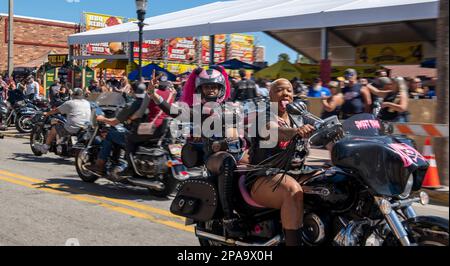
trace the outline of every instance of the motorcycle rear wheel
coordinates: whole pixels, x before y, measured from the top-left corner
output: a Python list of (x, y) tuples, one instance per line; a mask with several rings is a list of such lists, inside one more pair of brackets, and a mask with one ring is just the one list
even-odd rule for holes
[(164, 185), (165, 186), (163, 190), (160, 191), (151, 189), (149, 188), (148, 190), (150, 194), (157, 197), (164, 198), (168, 197), (170, 194), (174, 192), (178, 182), (177, 181), (175, 178), (174, 179), (170, 173), (168, 176), (166, 176), (162, 182)]

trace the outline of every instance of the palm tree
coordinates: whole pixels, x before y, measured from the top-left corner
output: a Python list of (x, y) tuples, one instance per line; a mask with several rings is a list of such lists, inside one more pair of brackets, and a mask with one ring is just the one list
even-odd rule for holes
[[(449, 125), (449, 78), (448, 74), (449, 66), (449, 24), (448, 20), (449, 10), (449, 0), (440, 0), (439, 7), (439, 16), (437, 26), (437, 62), (438, 78), (436, 87), (437, 105), (437, 110), (435, 119), (436, 123)], [(436, 138), (434, 142), (434, 148), (436, 152), (436, 159), (438, 166), (441, 182), (445, 185), (449, 185), (448, 156), (449, 158), (448, 138)]]

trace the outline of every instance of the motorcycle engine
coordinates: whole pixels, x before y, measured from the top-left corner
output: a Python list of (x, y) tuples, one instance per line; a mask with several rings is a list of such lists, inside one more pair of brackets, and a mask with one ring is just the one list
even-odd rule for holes
[(137, 172), (141, 175), (149, 178), (157, 176), (157, 175), (166, 173), (168, 168), (167, 163), (166, 155), (166, 151), (162, 149), (157, 148), (153, 148), (139, 147), (138, 151), (133, 155), (133, 162)]

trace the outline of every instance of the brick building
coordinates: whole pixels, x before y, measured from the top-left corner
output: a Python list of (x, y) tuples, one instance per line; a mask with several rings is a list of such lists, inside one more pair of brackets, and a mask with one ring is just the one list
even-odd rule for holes
[[(68, 48), (67, 39), (69, 35), (80, 32), (80, 28), (78, 24), (70, 22), (52, 20), (20, 16), (14, 16), (14, 67), (29, 66), (39, 64), (41, 58), (45, 58), (49, 52), (68, 54)], [(4, 14), (0, 13), (0, 74), (7, 70), (8, 46), (8, 14)]]

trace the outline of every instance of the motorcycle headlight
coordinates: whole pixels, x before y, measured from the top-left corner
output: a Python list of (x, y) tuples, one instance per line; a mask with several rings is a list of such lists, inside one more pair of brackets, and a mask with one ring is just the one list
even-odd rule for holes
[(408, 198), (411, 192), (413, 186), (414, 180), (413, 175), (411, 174), (408, 179), (406, 184), (405, 187), (404, 191), (398, 196), (400, 199), (404, 199)]

